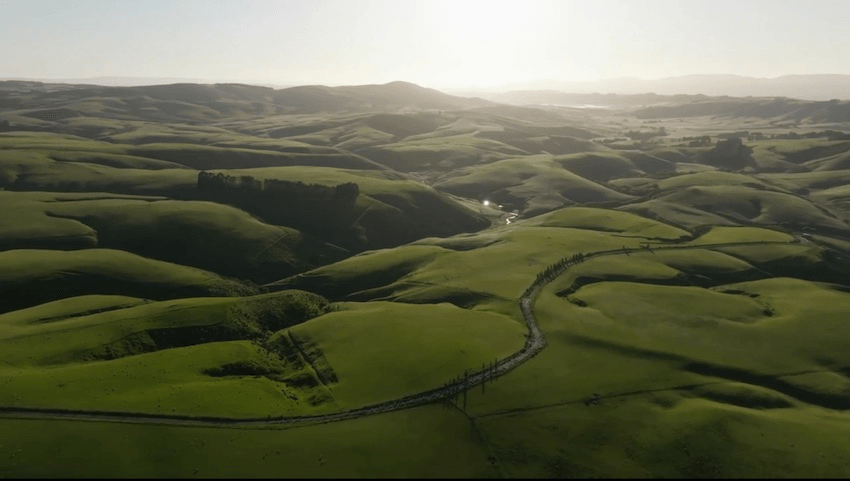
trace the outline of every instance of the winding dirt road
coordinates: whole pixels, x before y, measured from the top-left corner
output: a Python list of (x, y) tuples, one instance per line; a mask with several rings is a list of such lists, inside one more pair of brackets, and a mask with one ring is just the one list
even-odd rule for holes
[[(459, 380), (440, 387), (393, 400), (342, 412), (318, 415), (255, 418), (197, 417), (176, 415), (51, 409), (12, 407), (0, 407), (0, 417), (74, 420), (197, 426), (256, 426), (273, 424), (328, 423), (410, 408), (445, 400), (481, 383), (505, 374), (530, 359), (546, 347), (546, 340), (533, 315), (533, 305), (542, 288), (577, 263), (571, 262), (556, 268), (550, 278), (538, 278), (519, 298), (520, 309), (528, 329), (525, 344), (519, 351), (483, 369), (467, 373)], [(752, 246), (774, 244), (790, 244), (782, 241), (760, 241), (691, 245), (661, 245), (651, 246), (651, 250), (702, 249), (721, 247)], [(627, 255), (649, 249), (614, 249), (584, 254), (583, 259), (614, 255)], [(801, 239), (796, 238), (789, 243), (799, 243)]]

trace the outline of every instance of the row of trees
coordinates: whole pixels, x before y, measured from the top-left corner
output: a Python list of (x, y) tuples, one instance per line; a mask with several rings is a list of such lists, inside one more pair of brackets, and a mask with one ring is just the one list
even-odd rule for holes
[(831, 141), (834, 140), (850, 140), (850, 133), (830, 130), (815, 132), (811, 132), (803, 134), (798, 134), (792, 131), (785, 134), (778, 134), (772, 135), (768, 138), (789, 139), (818, 138), (826, 138)]
[[(534, 289), (552, 280), (563, 272), (568, 266), (578, 264), (585, 261), (585, 253), (576, 253), (569, 257), (564, 257), (549, 266), (542, 272), (538, 274), (535, 280), (522, 295), (522, 308), (525, 316), (525, 310), (530, 309), (527, 298)], [(467, 392), (470, 387), (470, 372), (466, 369), (463, 375), (457, 376), (440, 387), (441, 391), (455, 386), (459, 388), (453, 391), (450, 396), (444, 398), (444, 406), (448, 406), (452, 402), (457, 406), (459, 396), (462, 396), (462, 410), (466, 411), (467, 403)], [(483, 395), (488, 377), (492, 381), (497, 371), (503, 363), (520, 353), (515, 353), (501, 360), (496, 359), (488, 364), (484, 362), (480, 371), (472, 372), (473, 376), (478, 373), (484, 374), (481, 385)], [(519, 352), (526, 351), (532, 346), (528, 343), (531, 338), (527, 338), (525, 347)]]
[(221, 173), (210, 173), (202, 170), (198, 175), (197, 188), (202, 191), (227, 192), (250, 195), (255, 195), (261, 193), (270, 198), (287, 198), (308, 199), (312, 201), (331, 201), (344, 204), (354, 204), (359, 194), (359, 186), (352, 182), (340, 184), (336, 186), (328, 186), (316, 184), (306, 184), (300, 181), (289, 181), (277, 179), (257, 179), (250, 175), (238, 176), (232, 176)]
[(559, 275), (570, 265), (578, 264), (584, 261), (585, 257), (584, 253), (577, 253), (568, 258), (566, 256), (555, 263), (549, 266), (542, 272), (538, 274), (535, 283), (537, 285), (543, 284), (552, 280)]
[(682, 137), (681, 140), (683, 141), (687, 141), (689, 147), (710, 146), (712, 142), (710, 136), (706, 135), (705, 136), (687, 137)]
[[(716, 134), (718, 139), (726, 139), (737, 138), (751, 140), (778, 139), (802, 139), (825, 138), (831, 141), (842, 140), (850, 140), (850, 133), (831, 130), (818, 131), (801, 134), (791, 131), (784, 134), (766, 134), (759, 132), (742, 131)], [(706, 135), (697, 137), (682, 137), (680, 140), (684, 142), (689, 142), (688, 146), (692, 147), (705, 146), (710, 146), (712, 141), (710, 136)]]
[(341, 246), (347, 246), (356, 240), (356, 233), (348, 232), (355, 217), (355, 204), (360, 193), (359, 186), (355, 183), (350, 182), (332, 186), (308, 184), (298, 181), (291, 181), (276, 179), (257, 179), (251, 176), (232, 176), (221, 173), (211, 173), (203, 171), (198, 174), (197, 187), (197, 194), (201, 199), (231, 205), (251, 213), (268, 223), (292, 227)]

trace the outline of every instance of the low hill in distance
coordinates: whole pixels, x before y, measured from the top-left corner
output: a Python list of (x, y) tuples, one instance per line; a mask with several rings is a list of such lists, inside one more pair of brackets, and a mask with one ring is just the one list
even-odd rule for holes
[(510, 92), (500, 98), (493, 88), (488, 92), (481, 91), (459, 90), (458, 93), (469, 95), (474, 94), (498, 101), (511, 103), (510, 96), (517, 91), (546, 90), (584, 94), (596, 93), (626, 95), (642, 94), (651, 92), (661, 95), (691, 95), (696, 94), (712, 96), (749, 97), (785, 97), (812, 100), (848, 99), (847, 87), (850, 83), (850, 75), (831, 74), (809, 75), (789, 75), (772, 78), (758, 78), (735, 75), (690, 75), (649, 80), (634, 78), (607, 79), (598, 81), (580, 82), (539, 81), (520, 86), (499, 89)]

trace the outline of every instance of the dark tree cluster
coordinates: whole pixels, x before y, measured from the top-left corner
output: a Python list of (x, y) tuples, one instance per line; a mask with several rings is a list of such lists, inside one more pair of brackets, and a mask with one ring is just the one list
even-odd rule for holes
[(825, 130), (827, 131), (812, 132), (801, 134), (792, 131), (785, 134), (779, 134), (771, 135), (770, 138), (781, 139), (795, 139), (826, 138), (831, 141), (838, 140), (850, 140), (850, 133), (830, 130)]
[(728, 170), (740, 170), (750, 166), (756, 166), (755, 162), (752, 156), (752, 148), (743, 144), (743, 141), (737, 137), (733, 137), (729, 139), (719, 141), (713, 149), (700, 155), (699, 159), (704, 163)]
[(221, 173), (213, 174), (202, 170), (198, 176), (197, 186), (200, 191), (215, 191), (254, 194), (262, 193), (271, 198), (290, 198), (309, 199), (315, 201), (332, 201), (340, 203), (354, 203), (359, 194), (359, 186), (355, 183), (344, 183), (333, 187), (315, 184), (308, 184), (298, 181), (290, 181), (275, 179), (256, 179), (252, 176), (232, 176)]
[(680, 140), (687, 141), (689, 147), (693, 147), (710, 146), (712, 142), (710, 136), (706, 135), (705, 136), (689, 137), (684, 137)]
[(327, 239), (336, 238), (350, 221), (360, 192), (358, 184), (349, 182), (333, 186), (328, 186), (276, 179), (256, 179), (251, 176), (232, 176), (221, 173), (213, 173), (201, 171), (198, 176), (197, 186), (199, 198), (235, 206), (256, 215), (267, 222), (296, 228)]

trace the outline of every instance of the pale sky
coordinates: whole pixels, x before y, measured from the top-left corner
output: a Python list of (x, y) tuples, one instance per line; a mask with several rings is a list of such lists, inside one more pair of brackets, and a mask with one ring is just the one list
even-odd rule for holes
[(295, 85), (300, 84), (346, 85), (408, 81), (432, 88), (487, 87), (544, 79), (583, 81), (622, 77), (650, 79), (693, 74), (733, 74), (767, 78), (793, 74), (850, 73), (850, 1), (844, 0), (701, 0), (656, 1), (652, 0), (242, 0), (142, 0), (124, 1), (0, 0), (0, 77), (81, 78), (109, 76), (174, 77)]

